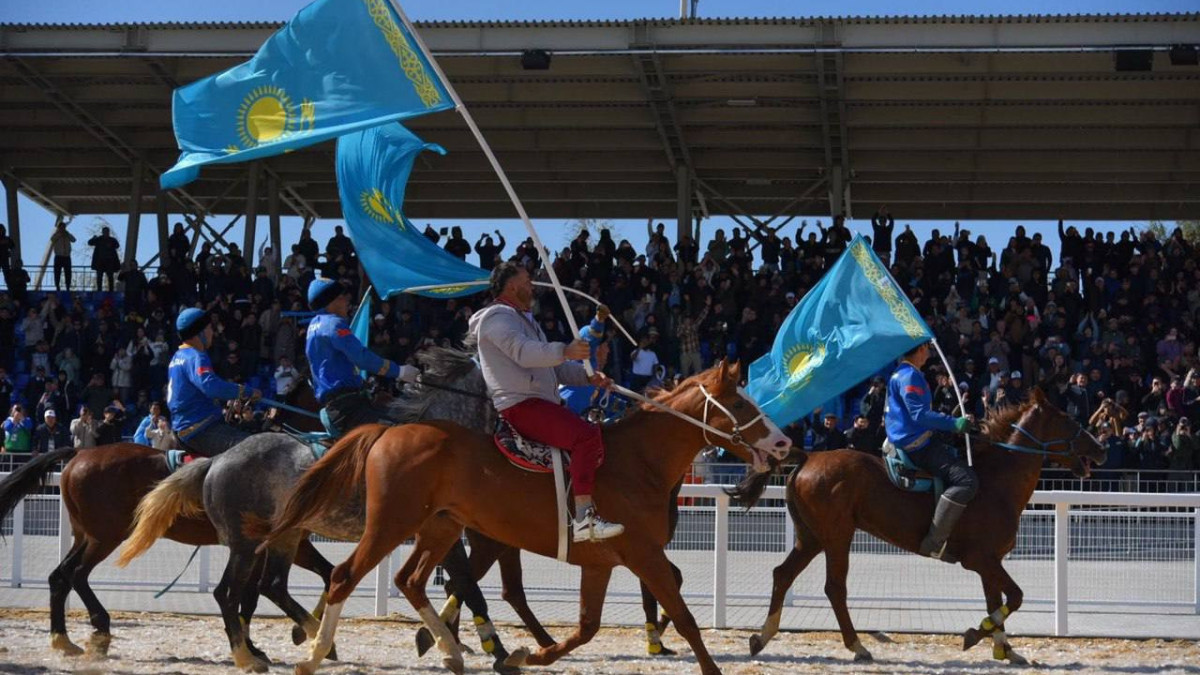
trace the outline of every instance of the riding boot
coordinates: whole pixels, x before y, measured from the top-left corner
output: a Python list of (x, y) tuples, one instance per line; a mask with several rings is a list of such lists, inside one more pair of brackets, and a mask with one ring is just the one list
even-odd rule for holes
[(921, 555), (949, 562), (956, 562), (946, 555), (946, 543), (960, 517), (967, 506), (954, 501), (943, 495), (937, 503), (930, 530), (922, 542), (919, 551)]

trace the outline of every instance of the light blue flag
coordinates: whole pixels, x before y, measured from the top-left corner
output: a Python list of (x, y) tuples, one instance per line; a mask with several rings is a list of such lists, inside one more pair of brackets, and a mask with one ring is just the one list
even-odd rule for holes
[[(427, 149), (444, 155), (446, 150), (435, 144), (427, 144), (400, 124), (390, 124), (349, 134), (339, 138), (337, 150), (337, 176), (343, 216), (361, 262), (377, 291), (384, 298), (403, 292), (412, 292), (432, 297), (453, 297), (478, 293), (486, 286), (469, 284), (489, 279), (489, 273), (450, 254), (436, 245), (412, 225), (402, 213), (406, 185), (418, 154)], [(452, 286), (435, 290), (412, 290), (420, 287), (448, 284)]]
[(452, 98), (387, 0), (319, 0), (301, 10), (290, 22), (268, 39), (250, 61), (175, 90), (173, 100), (173, 125), (182, 154), (177, 164), (160, 177), (162, 189), (179, 187), (197, 178), (201, 165), (246, 161), (294, 150), (365, 128), (451, 108)]
[(856, 237), (848, 249), (784, 320), (770, 352), (750, 365), (748, 391), (769, 417), (779, 425), (786, 425), (806, 415), (826, 401), (845, 392), (911, 349), (932, 337), (930, 330), (871, 249), (861, 237)]
[[(350, 325), (351, 331), (361, 344), (369, 348), (369, 333), (372, 315), (371, 310), (371, 288), (369, 285), (352, 319)], [(369, 375), (360, 369), (360, 373), (364, 379)]]

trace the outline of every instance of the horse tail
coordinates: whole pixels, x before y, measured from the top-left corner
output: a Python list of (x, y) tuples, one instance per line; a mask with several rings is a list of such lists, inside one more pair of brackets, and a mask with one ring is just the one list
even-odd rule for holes
[(123, 546), (116, 564), (120, 567), (124, 567), (151, 547), (153, 543), (164, 535), (179, 517), (191, 518), (203, 514), (203, 483), (212, 463), (211, 458), (203, 458), (192, 461), (160, 482), (140, 500), (135, 511), (133, 529)]
[[(320, 514), (327, 505), (343, 500), (354, 493), (364, 480), (368, 456), (372, 447), (390, 427), (378, 424), (369, 424), (358, 427), (343, 437), (319, 460), (302, 475), (282, 509), (278, 511), (271, 525), (271, 529), (263, 535), (264, 542), (259, 547), (259, 552), (266, 550), (270, 543)], [(256, 529), (254, 523), (248, 522), (242, 527), (250, 534), (250, 529)]]
[(76, 455), (77, 449), (67, 448), (37, 455), (19, 467), (0, 483), (0, 518), (4, 517), (14, 509), (17, 503), (35, 489), (44, 483), (45, 478), (55, 469), (60, 461), (68, 461)]

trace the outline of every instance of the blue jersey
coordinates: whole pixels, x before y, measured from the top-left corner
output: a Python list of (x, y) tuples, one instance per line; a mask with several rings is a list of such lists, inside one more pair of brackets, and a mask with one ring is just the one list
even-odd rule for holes
[(371, 352), (355, 337), (347, 322), (341, 317), (331, 314), (320, 314), (311, 321), (307, 330), (306, 353), (310, 366), (315, 393), (319, 400), (332, 392), (343, 389), (362, 389), (364, 383), (358, 371), (362, 370), (375, 375), (399, 379), (400, 369), (398, 365)]
[(932, 410), (932, 398), (930, 389), (922, 372), (908, 363), (902, 363), (889, 379), (884, 419), (887, 438), (896, 446), (907, 451), (918, 450), (926, 446), (935, 431), (955, 431), (955, 418)]
[[(590, 385), (573, 386), (559, 385), (559, 393), (567, 407), (578, 415), (582, 415), (592, 403), (597, 387)], [(579, 330), (579, 338), (589, 343), (589, 360), (594, 371), (599, 371), (597, 356), (598, 347), (603, 343), (604, 335), (604, 324), (594, 317), (591, 322)], [(612, 399), (619, 398), (614, 395)]]
[(168, 370), (167, 404), (170, 411), (175, 432), (181, 439), (186, 440), (222, 418), (222, 410), (215, 401), (237, 399), (245, 392), (244, 386), (228, 382), (216, 375), (207, 353), (183, 344), (171, 360)]

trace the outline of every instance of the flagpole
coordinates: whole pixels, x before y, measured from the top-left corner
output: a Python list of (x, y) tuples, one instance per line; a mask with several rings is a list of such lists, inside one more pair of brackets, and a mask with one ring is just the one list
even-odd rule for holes
[[(562, 287), (547, 251), (501, 165), (464, 104), (397, 0), (388, 0), (404, 24), (454, 102), (456, 110), (464, 119), (503, 185), (537, 250), (565, 314), (574, 339), (579, 339), (579, 328), (574, 318)], [(594, 375), (594, 371), (588, 359), (582, 361), (588, 376)]]

